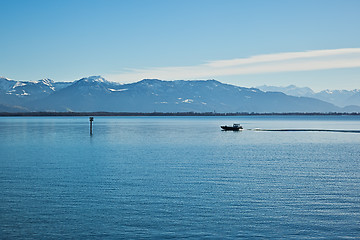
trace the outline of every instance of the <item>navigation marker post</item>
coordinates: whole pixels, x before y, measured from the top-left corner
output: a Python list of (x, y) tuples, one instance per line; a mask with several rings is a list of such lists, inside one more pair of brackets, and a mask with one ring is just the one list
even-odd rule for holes
[(89, 117), (90, 125), (90, 135), (94, 134), (92, 132), (92, 125), (94, 118), (95, 117)]

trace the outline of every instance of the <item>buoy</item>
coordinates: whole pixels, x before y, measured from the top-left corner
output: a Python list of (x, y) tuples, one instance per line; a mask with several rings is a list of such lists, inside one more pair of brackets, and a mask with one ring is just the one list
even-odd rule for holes
[(94, 134), (92, 132), (92, 125), (94, 118), (95, 117), (89, 117), (90, 125), (90, 135)]

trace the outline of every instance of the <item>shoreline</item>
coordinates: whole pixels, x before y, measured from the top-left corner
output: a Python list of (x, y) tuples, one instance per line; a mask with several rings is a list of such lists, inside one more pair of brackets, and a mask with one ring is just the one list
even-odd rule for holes
[(316, 112), (308, 113), (297, 112), (285, 113), (257, 113), (253, 112), (247, 113), (248, 112), (234, 113), (227, 113), (205, 112), (153, 112), (149, 113), (141, 112), (18, 112), (14, 113), (4, 112), (0, 112), (0, 117), (20, 117), (43, 116), (338, 116), (345, 115), (356, 116), (360, 115), (359, 112), (346, 113), (348, 112), (340, 112), (320, 113)]

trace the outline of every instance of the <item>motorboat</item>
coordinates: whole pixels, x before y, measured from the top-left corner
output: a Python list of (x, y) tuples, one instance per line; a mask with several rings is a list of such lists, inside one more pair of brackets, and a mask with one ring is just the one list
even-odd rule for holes
[(231, 131), (238, 131), (243, 129), (243, 127), (239, 124), (233, 124), (233, 126), (226, 126), (228, 125), (221, 126), (222, 129), (226, 131), (230, 130)]

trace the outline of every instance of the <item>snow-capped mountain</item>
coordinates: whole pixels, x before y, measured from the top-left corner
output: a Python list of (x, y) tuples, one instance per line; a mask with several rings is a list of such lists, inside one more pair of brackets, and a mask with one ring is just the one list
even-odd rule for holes
[[(71, 83), (61, 82), (55, 82), (50, 79), (43, 79), (36, 81), (17, 81), (2, 77), (0, 77), (0, 102), (2, 111), (9, 111), (13, 108), (13, 111), (19, 111), (19, 109), (23, 111), (27, 110), (26, 105), (31, 102), (37, 99), (41, 99), (61, 89), (71, 85)], [(32, 109), (32, 107), (29, 108)]]
[(314, 95), (314, 91), (310, 88), (306, 87), (298, 87), (294, 85), (290, 85), (286, 87), (279, 87), (273, 86), (263, 85), (261, 86), (255, 87), (263, 91), (268, 92), (282, 92), (288, 95), (302, 97), (311, 97)]
[(359, 88), (354, 90), (326, 90), (316, 93), (315, 93), (313, 97), (318, 99), (332, 103), (338, 106), (343, 107), (351, 105), (355, 105), (360, 106), (360, 92)]
[(36, 81), (16, 81), (5, 78), (0, 78), (0, 92), (4, 93), (7, 95), (21, 97), (25, 97), (29, 99), (34, 99), (42, 97), (49, 95), (54, 92), (70, 85), (71, 83), (58, 82), (58, 83), (50, 79), (43, 79)]
[(182, 80), (172, 81), (165, 81), (154, 79), (146, 79), (132, 84), (122, 84), (110, 82), (99, 76), (92, 76), (67, 83), (59, 83), (46, 79), (33, 82), (17, 81), (6, 79), (0, 80), (0, 104), (10, 107), (16, 106), (28, 109), (30, 111), (77, 111), (81, 112), (90, 111), (131, 112), (187, 112), (191, 111), (198, 112), (315, 112), (330, 112), (341, 111), (341, 109), (329, 103), (313, 98), (291, 96), (278, 92), (264, 92), (256, 88), (246, 88), (222, 83), (215, 80), (200, 80), (186, 81)]
[(6, 78), (2, 77), (0, 77), (0, 92), (5, 92), (9, 90), (12, 86), (16, 84), (16, 81)]
[(309, 97), (314, 98), (331, 103), (337, 106), (342, 107), (353, 105), (360, 106), (360, 89), (350, 90), (324, 90), (319, 92), (315, 92), (311, 89), (307, 87), (298, 87), (291, 85), (286, 87), (282, 87), (268, 86), (265, 85), (257, 87), (261, 90), (267, 92), (282, 92), (288, 95), (294, 96), (305, 97)]

